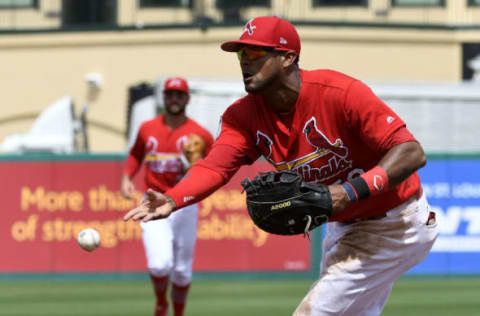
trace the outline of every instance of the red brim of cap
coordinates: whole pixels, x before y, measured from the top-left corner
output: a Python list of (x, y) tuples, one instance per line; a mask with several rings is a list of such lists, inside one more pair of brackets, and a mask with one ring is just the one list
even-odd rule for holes
[(266, 47), (275, 47), (277, 46), (270, 43), (260, 41), (250, 40), (237, 40), (235, 41), (231, 41), (225, 42), (221, 45), (221, 49), (228, 52), (237, 52), (240, 48), (241, 45), (250, 45)]

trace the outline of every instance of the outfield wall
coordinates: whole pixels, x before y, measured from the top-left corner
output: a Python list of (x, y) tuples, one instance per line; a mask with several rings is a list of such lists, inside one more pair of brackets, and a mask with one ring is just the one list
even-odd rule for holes
[[(0, 161), (0, 173), (2, 177), (0, 184), (0, 195), (2, 200), (3, 216), (0, 226), (0, 245), (4, 252), (0, 261), (0, 273), (134, 273), (147, 271), (141, 238), (141, 228), (137, 222), (124, 222), (121, 217), (142, 199), (139, 192), (136, 200), (127, 200), (120, 195), (120, 182), (125, 155), (104, 156), (51, 156), (36, 157), (9, 156)], [(241, 169), (233, 179), (199, 205), (197, 242), (194, 269), (198, 272), (240, 272), (263, 271), (310, 273), (312, 268), (309, 240), (299, 236), (286, 239), (266, 233), (255, 226), (246, 213), (245, 199), (240, 184), (241, 179), (271, 169), (264, 161)], [(76, 244), (76, 236), (85, 227), (94, 227), (99, 231), (102, 239), (101, 247), (92, 253), (85, 252)], [(141, 174), (135, 179), (140, 190)]]
[[(125, 223), (121, 219), (124, 213), (135, 205), (137, 201), (129, 201), (120, 196), (119, 187), (124, 155), (91, 155), (49, 156), (0, 156), (0, 194), (3, 210), (0, 225), (0, 242), (3, 252), (0, 262), (0, 274), (16, 274), (33, 273), (48, 274), (81, 273), (142, 273), (146, 271), (140, 228), (137, 223)], [(258, 161), (254, 166), (242, 168), (232, 181), (200, 204), (199, 226), (194, 268), (195, 272), (216, 273), (287, 273), (315, 276), (318, 272), (321, 229), (315, 231), (311, 241), (300, 236), (284, 237), (269, 235), (258, 229), (252, 224), (245, 210), (244, 196), (241, 192), (240, 180), (270, 168), (265, 161)], [(437, 213), (441, 233), (432, 252), (423, 263), (413, 269), (409, 274), (480, 274), (480, 232), (480, 154), (465, 155), (428, 155), (428, 165), (420, 171), (425, 193)], [(103, 243), (101, 248), (92, 253), (83, 252), (75, 242), (75, 237), (81, 229), (91, 225), (100, 231)], [(137, 185), (142, 177), (136, 177)]]
[(429, 159), (427, 166), (419, 171), (423, 187), (429, 201), (437, 215), (440, 227), (440, 234), (431, 253), (423, 263), (412, 270), (410, 274), (480, 274), (480, 233), (480, 157), (473, 155), (458, 156), (436, 156)]

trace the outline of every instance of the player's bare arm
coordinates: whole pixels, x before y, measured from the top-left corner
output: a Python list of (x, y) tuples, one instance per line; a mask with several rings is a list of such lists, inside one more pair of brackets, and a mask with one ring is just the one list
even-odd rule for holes
[(389, 183), (389, 187), (392, 188), (401, 183), (417, 170), (426, 165), (426, 158), (423, 149), (419, 143), (413, 141), (400, 144), (390, 149), (384, 157), (378, 164), (387, 172)]
[[(412, 174), (426, 164), (426, 158), (423, 150), (420, 144), (414, 141), (406, 142), (392, 147), (381, 160), (378, 165), (383, 169), (388, 179), (388, 189), (392, 188), (399, 184), (409, 177)], [(344, 185), (331, 185), (329, 188), (332, 198), (332, 216), (338, 215), (350, 205), (352, 201), (349, 197)]]
[(128, 199), (132, 199), (134, 196), (135, 191), (135, 187), (129, 176), (130, 175), (125, 174), (122, 176), (121, 185), (121, 192), (124, 197)]

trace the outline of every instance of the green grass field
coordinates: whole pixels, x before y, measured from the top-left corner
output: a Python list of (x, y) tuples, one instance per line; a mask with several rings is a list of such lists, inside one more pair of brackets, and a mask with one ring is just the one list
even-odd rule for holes
[[(5, 279), (0, 281), (0, 315), (17, 316), (22, 315), (77, 316), (92, 315), (152, 315), (152, 308), (154, 299), (149, 280), (145, 278), (93, 281), (91, 277), (87, 281), (47, 279), (30, 280), (26, 279), (16, 280)], [(241, 280), (199, 278), (194, 281), (187, 307), (187, 316), (233, 316), (240, 315), (257, 316), (275, 316), (290, 315), (313, 281), (303, 279)], [(480, 277), (444, 278), (437, 277), (433, 278), (406, 277), (399, 280), (394, 287), (393, 292), (382, 315), (389, 316), (429, 315), (442, 316), (469, 316), (480, 315)]]

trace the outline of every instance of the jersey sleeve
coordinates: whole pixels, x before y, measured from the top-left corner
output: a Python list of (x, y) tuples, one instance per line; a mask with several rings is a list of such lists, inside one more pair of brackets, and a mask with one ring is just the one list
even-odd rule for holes
[[(374, 93), (370, 88), (360, 81), (357, 80), (352, 83), (347, 91), (344, 107), (347, 122), (350, 126), (369, 148), (378, 152), (385, 152), (395, 145), (406, 141), (415, 140), (411, 134), (407, 131), (405, 122), (377, 96)], [(395, 135), (400, 132), (402, 135)]]
[(413, 141), (418, 142), (416, 139), (409, 130), (405, 127), (401, 127), (393, 133), (386, 141), (384, 145), (384, 146), (387, 150), (393, 147), (402, 143)]
[(197, 164), (213, 171), (221, 175), (222, 178), (225, 183), (235, 174), (242, 165), (251, 164), (250, 160), (243, 153), (233, 146), (215, 143), (211, 150), (205, 159), (199, 161)]
[(250, 164), (257, 160), (260, 155), (253, 139), (253, 135), (251, 126), (254, 114), (250, 113), (247, 102), (241, 103), (237, 102), (227, 109), (227, 110), (222, 116), (220, 123), (220, 133), (215, 143), (215, 146), (229, 146), (234, 147), (238, 155), (244, 156), (244, 160)]
[(165, 195), (169, 196), (175, 203), (177, 209), (199, 202), (210, 195), (224, 184), (224, 180), (222, 179), (221, 175), (214, 171), (196, 164), (192, 167), (177, 185), (165, 192)]
[(238, 170), (242, 165), (251, 164), (258, 159), (260, 155), (257, 150), (255, 145), (248, 131), (252, 120), (248, 121), (248, 109), (246, 109), (247, 105), (244, 99), (244, 104), (238, 101), (228, 108), (226, 112), (222, 115), (220, 122), (220, 132), (212, 147), (211, 151), (204, 160), (199, 161), (199, 165), (214, 171), (222, 176), (226, 183)]
[(236, 102), (223, 114), (220, 124), (220, 133), (207, 156), (203, 159), (199, 160), (187, 173), (185, 177), (173, 188), (165, 193), (173, 199), (178, 208), (198, 202), (205, 198), (226, 183), (238, 170), (242, 165), (251, 164), (258, 159), (260, 155), (248, 132), (251, 122), (247, 121), (249, 116), (251, 121), (251, 113), (244, 106), (246, 105)]
[(193, 166), (176, 186), (165, 193), (173, 199), (178, 209), (200, 201), (208, 196), (227, 182), (238, 170), (241, 166), (248, 163), (247, 158), (239, 151), (235, 147), (228, 145), (217, 145), (216, 142), (205, 159), (200, 160)]
[(124, 167), (124, 173), (128, 174), (131, 179), (140, 168), (142, 162), (144, 158), (145, 152), (145, 143), (143, 135), (144, 133), (144, 129), (142, 125), (138, 132), (136, 140), (134, 144), (131, 148), (127, 157)]

